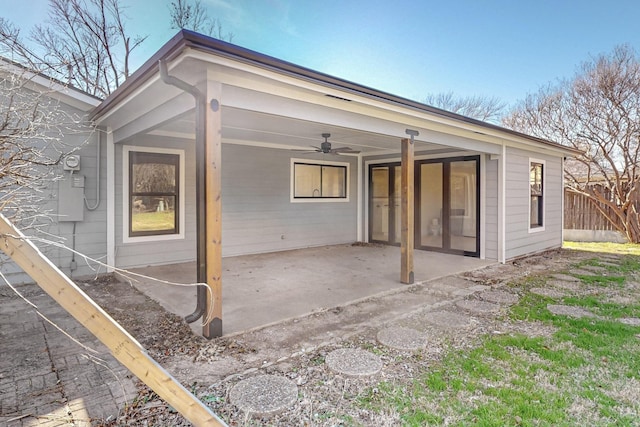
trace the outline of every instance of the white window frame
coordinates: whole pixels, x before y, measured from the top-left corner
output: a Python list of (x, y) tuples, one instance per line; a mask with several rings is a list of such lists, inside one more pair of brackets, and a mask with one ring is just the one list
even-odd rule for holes
[[(350, 163), (348, 162), (327, 161), (311, 159), (291, 158), (290, 169), (290, 203), (340, 203), (349, 202), (350, 198)], [(316, 198), (295, 198), (295, 163), (310, 165), (346, 167), (346, 184), (345, 193), (346, 197), (342, 198), (334, 197), (336, 198), (324, 198), (320, 197)]]
[[(547, 168), (545, 160), (533, 158), (529, 158), (527, 169), (527, 175), (528, 209), (527, 215), (528, 233), (536, 233), (545, 231), (546, 223), (547, 197), (546, 191), (547, 183)], [(531, 197), (530, 174), (531, 166), (533, 163), (542, 164), (542, 226), (535, 227), (531, 227)]]
[[(123, 172), (122, 190), (123, 200), (122, 230), (123, 234), (123, 243), (137, 243), (185, 239), (185, 150), (151, 147), (129, 146), (125, 145), (122, 150), (123, 156), (122, 162)], [(130, 205), (129, 182), (129, 153), (132, 152), (140, 152), (164, 154), (173, 154), (179, 156), (179, 201), (178, 199), (179, 216), (178, 233), (172, 234), (163, 234), (147, 236), (129, 236), (129, 209)]]

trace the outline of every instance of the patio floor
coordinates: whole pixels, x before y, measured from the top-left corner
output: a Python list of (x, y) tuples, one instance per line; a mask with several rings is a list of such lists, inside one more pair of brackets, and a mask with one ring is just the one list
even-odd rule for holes
[[(324, 309), (345, 305), (349, 303), (406, 286), (400, 282), (400, 247), (369, 245), (336, 245), (263, 254), (223, 258), (223, 333), (227, 335), (248, 330)], [(415, 250), (414, 261), (414, 275), (416, 283), (423, 283), (437, 278), (483, 267), (496, 262), (461, 256)], [(196, 308), (196, 287), (174, 286), (148, 280), (140, 280), (132, 284), (137, 288), (159, 303), (167, 310), (180, 316), (188, 315)], [(171, 282), (190, 284), (196, 281), (196, 262), (133, 269), (133, 272)], [(199, 321), (190, 325), (198, 333), (202, 332)]]

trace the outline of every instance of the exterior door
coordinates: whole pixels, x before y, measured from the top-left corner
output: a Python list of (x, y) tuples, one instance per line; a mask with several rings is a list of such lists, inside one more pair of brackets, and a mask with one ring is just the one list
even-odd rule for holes
[(457, 253), (472, 256), (479, 256), (479, 156), (416, 161), (416, 248), (434, 250), (451, 253)]
[(383, 165), (372, 165), (369, 169), (369, 175), (370, 179), (369, 186), (370, 201), (369, 210), (369, 241), (393, 245), (400, 245), (401, 209), (400, 199), (401, 195), (400, 191), (401, 169), (400, 164), (394, 163)]

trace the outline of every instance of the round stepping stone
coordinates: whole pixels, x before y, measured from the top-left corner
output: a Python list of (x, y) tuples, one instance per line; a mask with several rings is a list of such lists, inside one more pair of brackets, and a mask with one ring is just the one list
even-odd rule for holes
[(264, 416), (274, 415), (279, 413), (295, 404), (297, 400), (297, 386), (288, 379), (280, 376), (272, 375), (260, 375), (239, 382), (232, 388), (229, 395), (231, 402), (244, 412), (251, 415)]
[(570, 272), (571, 274), (584, 276), (595, 276), (596, 274), (594, 272), (586, 270), (587, 269), (574, 269), (570, 270)]
[(505, 291), (499, 290), (493, 291), (485, 291), (479, 294), (480, 298), (486, 301), (499, 304), (510, 304), (508, 305), (516, 304), (519, 300), (518, 296), (514, 294)]
[(368, 376), (376, 374), (382, 369), (383, 364), (379, 357), (367, 351), (361, 349), (347, 348), (340, 348), (328, 354), (325, 360), (327, 365), (332, 371), (349, 376), (356, 377)]
[(388, 347), (399, 350), (406, 350), (411, 351), (420, 349), (424, 347), (426, 343), (426, 338), (422, 333), (414, 329), (402, 327), (389, 327), (379, 331), (377, 335), (377, 340), (382, 344)]
[(558, 280), (549, 280), (546, 285), (549, 285), (560, 288), (572, 291), (576, 291), (580, 289), (581, 285), (581, 282), (570, 281)]
[(605, 267), (599, 266), (585, 265), (587, 266), (583, 266), (582, 269), (593, 272), (598, 273), (606, 272), (607, 270)]
[(637, 300), (634, 298), (627, 296), (618, 295), (614, 295), (605, 299), (605, 302), (624, 305), (631, 305), (636, 304)]
[(557, 273), (558, 274), (553, 274), (551, 277), (558, 280), (562, 281), (571, 282), (580, 282), (580, 279), (573, 276), (567, 274)]
[(456, 306), (464, 310), (477, 314), (483, 314), (494, 313), (500, 310), (500, 305), (489, 302), (479, 300), (475, 299), (470, 299), (468, 300), (462, 300), (455, 303)]
[(448, 311), (437, 311), (428, 313), (425, 318), (428, 322), (437, 326), (449, 328), (462, 328), (467, 327), (471, 325), (472, 319), (468, 316), (461, 314)]
[(619, 318), (618, 321), (624, 324), (632, 326), (640, 326), (640, 318)]
[(614, 267), (619, 267), (620, 265), (619, 263), (606, 261), (599, 261), (599, 263), (601, 266)]
[(589, 317), (596, 317), (593, 313), (583, 308), (574, 306), (548, 304), (547, 309), (554, 314), (559, 315), (563, 315), (576, 318)]
[(547, 297), (554, 298), (562, 298), (568, 295), (558, 289), (548, 288), (531, 288), (530, 291), (531, 292), (535, 294)]

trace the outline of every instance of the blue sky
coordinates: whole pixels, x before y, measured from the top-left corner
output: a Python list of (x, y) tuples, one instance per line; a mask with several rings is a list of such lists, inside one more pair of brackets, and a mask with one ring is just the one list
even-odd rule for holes
[[(476, 95), (501, 98), (508, 103), (514, 103), (548, 83), (573, 76), (579, 64), (593, 56), (611, 51), (618, 44), (629, 44), (640, 52), (640, 2), (636, 0), (432, 0), (358, 1), (334, 0), (201, 0), (211, 15), (220, 19), (225, 30), (234, 33), (234, 43), (250, 49), (377, 89), (416, 100), (423, 100), (427, 94), (451, 91), (461, 96)], [(134, 58), (134, 67), (139, 66), (177, 32), (169, 28), (169, 0), (121, 0), (127, 8), (129, 32), (150, 36)], [(46, 19), (47, 0), (0, 0), (0, 16), (11, 20), (27, 34), (33, 25)]]

